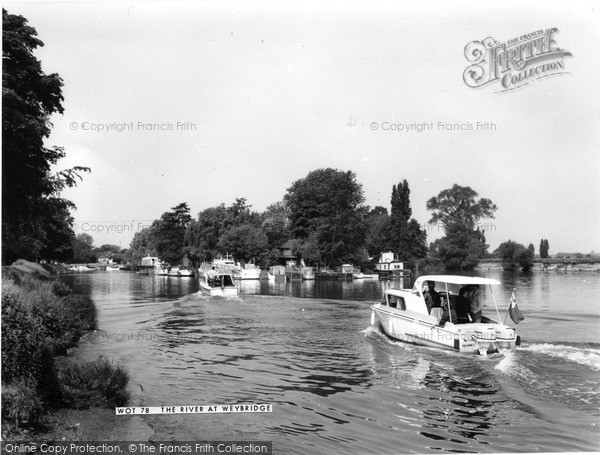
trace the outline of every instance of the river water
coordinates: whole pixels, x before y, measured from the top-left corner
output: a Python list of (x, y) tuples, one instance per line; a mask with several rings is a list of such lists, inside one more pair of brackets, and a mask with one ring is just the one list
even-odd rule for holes
[[(220, 440), (273, 441), (274, 454), (365, 454), (463, 452), (561, 452), (600, 451), (600, 273), (516, 273), (489, 271), (478, 274), (503, 281), (494, 291), (503, 320), (513, 287), (525, 319), (517, 326), (523, 345), (512, 352), (480, 357), (392, 342), (370, 324), (371, 304), (379, 300), (387, 283), (376, 280), (297, 282), (241, 282), (238, 298), (210, 298), (198, 295), (198, 278), (155, 277), (115, 271), (64, 276), (64, 280), (79, 291), (90, 293), (99, 309), (99, 330), (85, 337), (75, 355), (86, 359), (104, 355), (127, 368), (131, 377), (132, 406), (171, 406), (248, 403), (272, 403), (272, 413), (151, 415), (141, 418), (153, 431), (152, 440)], [(489, 293), (484, 293), (484, 314), (495, 313)], [(395, 287), (411, 287), (411, 279), (390, 283)]]

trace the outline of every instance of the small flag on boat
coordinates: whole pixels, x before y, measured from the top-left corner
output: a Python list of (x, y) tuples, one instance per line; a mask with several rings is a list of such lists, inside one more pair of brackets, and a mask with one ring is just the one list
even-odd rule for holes
[(524, 320), (524, 317), (517, 306), (515, 294), (515, 290), (513, 289), (509, 307), (509, 314), (514, 323), (517, 324), (523, 320)]

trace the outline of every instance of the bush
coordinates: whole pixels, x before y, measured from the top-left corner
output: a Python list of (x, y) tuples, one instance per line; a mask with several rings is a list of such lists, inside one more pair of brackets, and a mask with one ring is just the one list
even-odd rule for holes
[(81, 364), (69, 365), (59, 372), (59, 376), (70, 404), (75, 407), (86, 407), (93, 404), (112, 407), (126, 405), (129, 399), (129, 393), (127, 389), (129, 378), (127, 371), (120, 367), (114, 365), (105, 358), (101, 357), (98, 361)]
[[(129, 398), (127, 390), (128, 374), (122, 369), (103, 359), (85, 365), (68, 367), (62, 373), (57, 371), (54, 360), (56, 355), (65, 354), (69, 348), (74, 347), (85, 332), (96, 328), (97, 320), (96, 307), (89, 296), (71, 293), (70, 287), (55, 279), (52, 272), (37, 264), (26, 261), (17, 261), (11, 266), (2, 268), (1, 322), (2, 328), (1, 334), (2, 410), (3, 422), (9, 426), (35, 423), (45, 407), (62, 405), (66, 402), (77, 402), (74, 397), (87, 398), (86, 404), (118, 405), (126, 404)], [(63, 385), (58, 379), (66, 380)]]
[(24, 380), (20, 380), (11, 385), (2, 387), (2, 417), (9, 422), (13, 423), (17, 426), (36, 423), (43, 410), (43, 406), (41, 400), (37, 394), (35, 385), (28, 381)]
[(2, 282), (2, 334), (1, 338), (2, 346), (1, 361), (2, 381), (9, 384), (21, 380), (36, 382), (42, 373), (41, 369), (43, 356), (47, 355), (46, 348), (47, 334), (43, 319), (30, 311), (21, 303), (21, 292), (12, 282)]
[(69, 295), (73, 293), (71, 287), (61, 281), (54, 281), (52, 286), (52, 290), (54, 294), (58, 297), (64, 297)]
[(70, 315), (78, 320), (82, 331), (89, 331), (97, 328), (97, 310), (95, 304), (89, 296), (81, 294), (73, 294), (64, 297), (59, 303)]

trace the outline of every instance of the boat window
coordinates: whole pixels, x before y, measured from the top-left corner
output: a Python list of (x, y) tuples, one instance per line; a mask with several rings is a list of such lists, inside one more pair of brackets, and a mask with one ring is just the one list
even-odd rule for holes
[(398, 296), (390, 295), (388, 296), (389, 306), (392, 308), (397, 308), (403, 310), (407, 309), (406, 308), (404, 298)]

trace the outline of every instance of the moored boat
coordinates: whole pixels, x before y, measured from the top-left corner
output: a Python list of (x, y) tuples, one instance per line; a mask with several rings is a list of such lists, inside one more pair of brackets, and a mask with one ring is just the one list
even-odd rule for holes
[(204, 295), (213, 296), (234, 296), (238, 294), (238, 290), (231, 275), (226, 273), (221, 273), (212, 278), (204, 277), (206, 278), (200, 281), (200, 290)]
[(277, 266), (272, 266), (268, 269), (267, 273), (267, 277), (270, 282), (275, 282), (275, 281), (278, 277), (284, 280), (285, 281), (287, 281), (286, 272), (286, 267), (284, 266), (279, 265)]
[(358, 272), (355, 271), (352, 275), (353, 279), (374, 279), (379, 278), (379, 275), (370, 273)]
[(169, 268), (169, 264), (165, 263), (160, 263), (155, 266), (155, 272), (154, 270), (155, 275), (162, 276), (167, 276), (168, 274)]
[[(379, 325), (384, 333), (391, 338), (398, 340), (416, 344), (484, 355), (506, 349), (513, 349), (521, 342), (515, 329), (500, 322), (500, 316), (491, 286), (502, 284), (498, 281), (489, 278), (438, 275), (418, 277), (412, 289), (389, 289), (385, 291), (382, 301), (372, 306), (371, 325)], [(480, 285), (489, 286), (498, 322), (483, 314), (480, 322), (469, 322), (469, 316), (461, 313), (459, 295), (463, 294), (462, 288), (469, 289)], [(435, 282), (443, 307), (432, 308), (429, 313), (423, 288), (425, 282)], [(448, 301), (451, 308), (448, 312)], [(511, 305), (515, 302), (511, 300)]]
[(216, 259), (209, 263), (202, 263), (198, 269), (199, 275), (201, 277), (206, 277), (210, 270), (214, 270), (218, 273), (224, 273), (232, 275), (241, 269), (241, 266), (234, 261), (229, 255), (226, 255), (225, 258), (221, 257)]
[(185, 267), (180, 267), (178, 271), (178, 276), (183, 277), (192, 277), (194, 276), (194, 272), (189, 268)]
[(260, 276), (261, 269), (256, 264), (252, 263), (247, 263), (240, 267), (237, 267), (233, 270), (232, 275), (234, 279), (247, 280), (258, 280)]
[(315, 272), (314, 268), (312, 267), (303, 266), (300, 270), (302, 280), (314, 280), (316, 279)]

